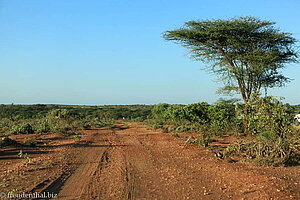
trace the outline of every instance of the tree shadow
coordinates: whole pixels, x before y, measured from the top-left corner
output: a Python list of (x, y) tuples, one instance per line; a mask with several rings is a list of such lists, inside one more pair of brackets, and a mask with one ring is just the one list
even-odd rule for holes
[(22, 149), (22, 151), (25, 155), (27, 153), (30, 157), (30, 155), (45, 154), (49, 153), (51, 151), (46, 150), (42, 150), (34, 148), (28, 148), (27, 146), (23, 147), (25, 146), (21, 147), (19, 147), (17, 148), (4, 150), (0, 151), (0, 160), (9, 159), (21, 159), (18, 155)]

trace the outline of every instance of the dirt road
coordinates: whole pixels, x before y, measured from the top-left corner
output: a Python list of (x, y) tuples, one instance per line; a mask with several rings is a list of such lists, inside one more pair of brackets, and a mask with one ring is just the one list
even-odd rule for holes
[(172, 137), (165, 133), (155, 132), (152, 130), (147, 130), (144, 126), (133, 123), (126, 123), (107, 128), (104, 127), (90, 132), (85, 139), (88, 145), (79, 146), (72, 151), (75, 159), (73, 171), (57, 180), (52, 183), (45, 191), (57, 192), (59, 199), (173, 199), (276, 199), (295, 199), (290, 192), (278, 187), (275, 183), (274, 177), (267, 175), (260, 171), (255, 167), (239, 163), (230, 163), (216, 158), (214, 154), (203, 148), (193, 145), (183, 148), (184, 142), (183, 138)]

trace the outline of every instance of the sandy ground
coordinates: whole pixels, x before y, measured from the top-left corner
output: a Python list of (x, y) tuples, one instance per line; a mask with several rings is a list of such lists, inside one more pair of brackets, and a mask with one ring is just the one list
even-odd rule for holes
[[(84, 136), (80, 142), (71, 139), (59, 140), (54, 144), (51, 152), (45, 155), (49, 157), (53, 156), (53, 166), (41, 171), (31, 170), (36, 174), (43, 174), (39, 180), (34, 183), (26, 180), (30, 177), (22, 178), (24, 184), (28, 184), (22, 189), (32, 192), (48, 192), (57, 193), (59, 199), (166, 199), (256, 199), (300, 199), (299, 166), (285, 167), (257, 167), (238, 162), (234, 163), (218, 159), (210, 150), (194, 145), (189, 145), (184, 149), (184, 138), (172, 137), (168, 134), (146, 129), (146, 126), (124, 122), (108, 127), (104, 127), (86, 131)], [(10, 170), (15, 165), (15, 172), (18, 172), (17, 163), (10, 163)], [(10, 177), (2, 174), (6, 181)], [(43, 151), (51, 151), (46, 146)], [(12, 179), (10, 184), (15, 184)], [(15, 180), (19, 180), (16, 175)]]

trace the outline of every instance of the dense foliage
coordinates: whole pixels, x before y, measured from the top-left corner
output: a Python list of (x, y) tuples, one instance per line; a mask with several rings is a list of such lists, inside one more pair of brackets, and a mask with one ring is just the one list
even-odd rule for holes
[(197, 103), (185, 105), (171, 105), (166, 103), (155, 105), (152, 111), (153, 115), (156, 119), (162, 119), (167, 121), (176, 122), (183, 122), (181, 123), (188, 122), (198, 124), (209, 124), (216, 127), (222, 128), (226, 128), (233, 119), (235, 115), (233, 106), (219, 103), (210, 105), (205, 102), (200, 102), (202, 103)]
[(291, 125), (293, 118), (294, 113), (292, 107), (288, 104), (284, 104), (280, 101), (271, 96), (265, 97), (260, 97), (256, 95), (249, 101), (248, 106), (249, 112), (249, 128), (252, 133), (258, 133), (269, 132), (279, 137), (284, 138), (291, 132)]

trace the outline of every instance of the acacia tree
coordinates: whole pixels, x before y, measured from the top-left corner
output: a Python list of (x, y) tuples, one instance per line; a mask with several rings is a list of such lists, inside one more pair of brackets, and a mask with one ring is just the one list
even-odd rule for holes
[[(189, 49), (192, 58), (205, 62), (209, 64), (206, 69), (216, 74), (220, 80), (224, 83), (224, 87), (220, 89), (221, 92), (226, 93), (236, 92), (240, 93), (246, 105), (249, 101), (253, 93), (259, 93), (262, 87), (268, 88), (275, 87), (281, 87), (290, 80), (281, 73), (281, 69), (285, 68), (287, 63), (292, 63), (297, 61), (297, 54), (295, 48), (296, 39), (289, 33), (281, 31), (275, 27), (275, 22), (261, 20), (253, 17), (240, 17), (226, 20), (220, 20), (188, 21), (179, 29), (164, 32), (163, 38), (168, 41), (172, 41)], [(244, 121), (245, 131), (246, 133), (248, 125), (247, 116), (247, 107), (245, 106), (244, 115), (245, 113)]]

